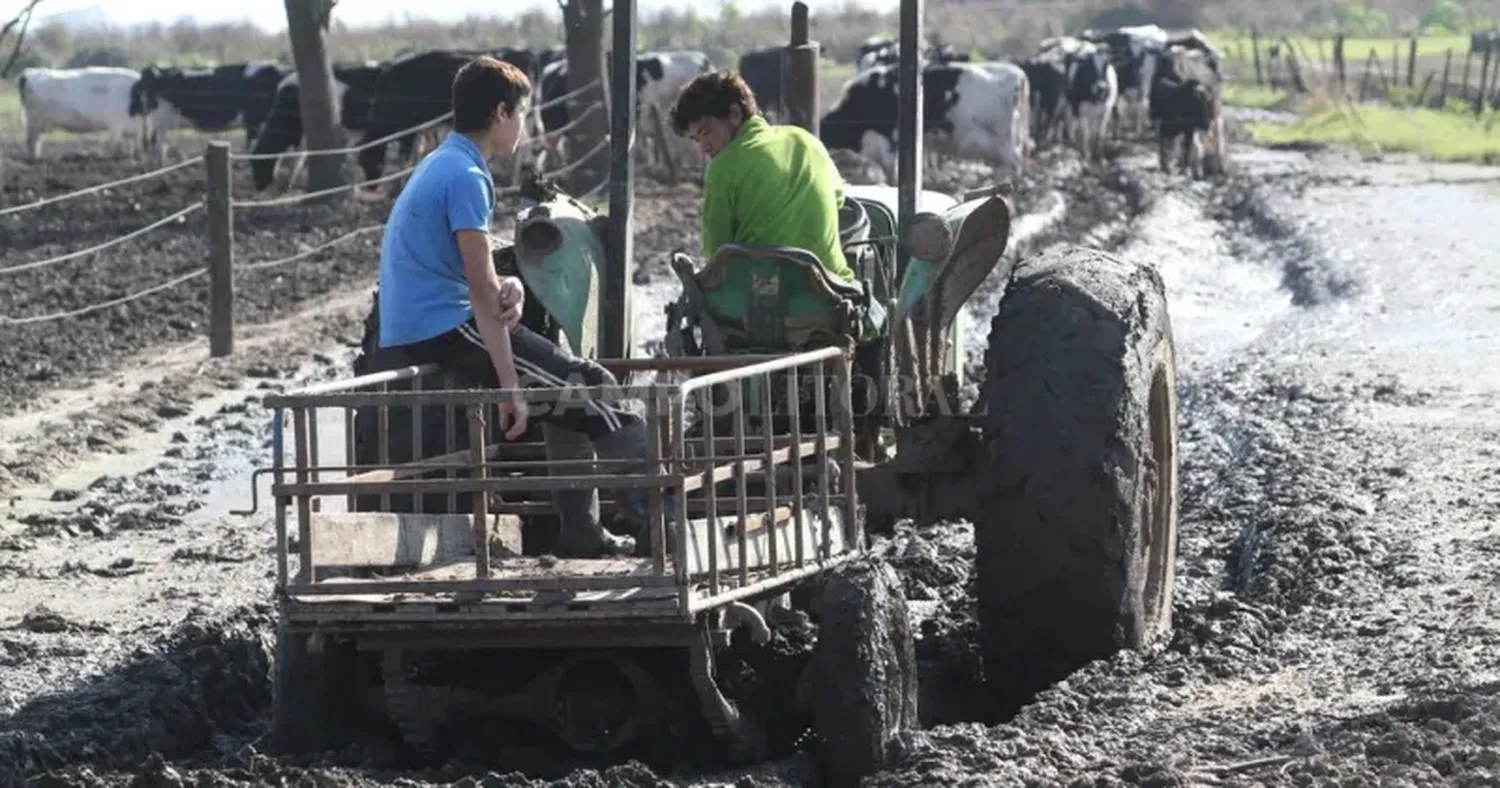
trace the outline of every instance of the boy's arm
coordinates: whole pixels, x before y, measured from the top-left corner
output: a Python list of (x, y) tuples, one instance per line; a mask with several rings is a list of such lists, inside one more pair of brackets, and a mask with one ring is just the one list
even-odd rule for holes
[[(475, 322), (495, 370), (501, 387), (510, 389), (521, 388), (514, 362), (509, 332), (505, 322), (505, 310), (502, 305), (500, 280), (494, 269), (488, 232), (493, 208), (488, 184), (477, 176), (459, 178), (450, 183), (448, 191), (448, 218), (462, 257)], [(513, 439), (525, 431), (526, 423), (524, 408), (519, 408), (515, 421), (506, 437)]]
[(705, 174), (703, 215), (701, 235), (705, 262), (712, 260), (719, 247), (732, 238), (734, 224), (732, 195), (729, 190), (730, 182), (722, 168), (715, 168), (712, 161)]

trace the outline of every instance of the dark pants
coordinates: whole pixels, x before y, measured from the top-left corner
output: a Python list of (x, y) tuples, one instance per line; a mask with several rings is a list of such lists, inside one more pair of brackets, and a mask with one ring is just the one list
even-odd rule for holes
[[(611, 373), (596, 362), (571, 355), (546, 338), (518, 324), (510, 332), (514, 362), (521, 385), (527, 388), (615, 385), (617, 381)], [(454, 329), (427, 340), (402, 347), (406, 355), (418, 364), (432, 363), (456, 373), (465, 384), (481, 388), (499, 388), (498, 376), (473, 317)], [(585, 434), (592, 440), (598, 440), (641, 418), (637, 415), (611, 402), (570, 400), (566, 397), (558, 402), (533, 403), (529, 412), (531, 418)]]

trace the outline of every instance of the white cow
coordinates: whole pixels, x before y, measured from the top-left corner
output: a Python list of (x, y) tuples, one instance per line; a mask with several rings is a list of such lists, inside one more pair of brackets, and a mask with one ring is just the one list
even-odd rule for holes
[(26, 131), (28, 152), (33, 161), (40, 156), (42, 134), (53, 129), (76, 133), (108, 131), (115, 145), (128, 135), (143, 142), (147, 139), (145, 115), (131, 114), (131, 92), (141, 75), (132, 69), (109, 67), (88, 67), (77, 69), (28, 68), (22, 72), (17, 83)]

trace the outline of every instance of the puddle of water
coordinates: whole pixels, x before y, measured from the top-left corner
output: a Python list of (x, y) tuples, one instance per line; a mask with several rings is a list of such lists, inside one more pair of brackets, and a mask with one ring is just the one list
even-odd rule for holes
[(1165, 193), (1138, 222), (1135, 235), (1120, 252), (1123, 257), (1155, 266), (1164, 280), (1180, 363), (1190, 350), (1194, 356), (1220, 355), (1249, 344), (1278, 317), (1292, 308), (1291, 294), (1280, 288), (1280, 267), (1236, 257), (1224, 246), (1218, 225), (1204, 215), (1201, 207), (1178, 193)]

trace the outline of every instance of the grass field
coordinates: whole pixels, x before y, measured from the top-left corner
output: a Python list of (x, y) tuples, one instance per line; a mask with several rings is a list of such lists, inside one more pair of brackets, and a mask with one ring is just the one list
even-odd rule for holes
[[(1344, 46), (1346, 60), (1362, 60), (1372, 48), (1383, 58), (1389, 59), (1393, 44), (1398, 48), (1400, 58), (1404, 59), (1408, 54), (1409, 37), (1346, 38)], [(1456, 58), (1463, 56), (1469, 49), (1469, 35), (1465, 34), (1421, 35), (1417, 40), (1417, 57), (1441, 57), (1451, 48)], [(1251, 36), (1248, 31), (1222, 30), (1208, 34), (1209, 40), (1229, 57), (1237, 57), (1242, 46), (1248, 59), (1251, 49)], [(1289, 39), (1295, 47), (1315, 57), (1319, 56), (1319, 36), (1290, 36)], [(1322, 50), (1328, 57), (1332, 57), (1333, 33), (1322, 36)], [(1263, 48), (1273, 41), (1280, 42), (1280, 37), (1263, 34), (1260, 41)]]
[(1281, 90), (1260, 86), (1247, 82), (1228, 82), (1223, 87), (1223, 101), (1225, 105), (1261, 109), (1281, 108), (1289, 104), (1291, 100), (1290, 94)]
[(1308, 142), (1345, 145), (1369, 152), (1376, 145), (1380, 150), (1412, 152), (1433, 160), (1500, 164), (1500, 113), (1491, 113), (1481, 118), (1457, 112), (1398, 108), (1377, 104), (1362, 104), (1353, 108), (1343, 107), (1322, 110), (1291, 124), (1249, 124), (1248, 129), (1256, 142), (1266, 144), (1290, 144)]

